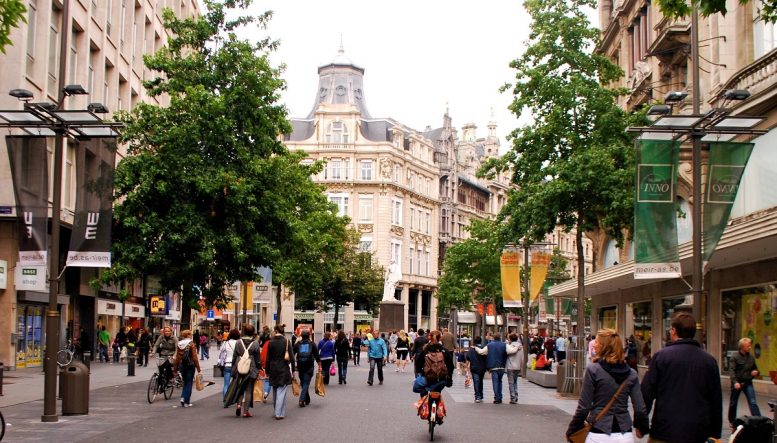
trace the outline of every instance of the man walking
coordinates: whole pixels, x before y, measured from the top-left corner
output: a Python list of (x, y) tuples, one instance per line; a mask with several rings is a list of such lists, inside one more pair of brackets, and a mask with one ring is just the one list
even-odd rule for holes
[(650, 430), (650, 443), (696, 443), (706, 442), (708, 437), (720, 438), (722, 425), (722, 394), (718, 367), (714, 358), (703, 350), (698, 342), (693, 339), (696, 329), (695, 317), (686, 312), (677, 312), (672, 317), (670, 330), (671, 342), (664, 348), (654, 354), (641, 385), (642, 392), (648, 414), (655, 403)]
[(761, 414), (757, 404), (753, 384), (753, 380), (759, 373), (754, 357), (750, 353), (752, 346), (752, 340), (746, 337), (739, 340), (739, 351), (731, 357), (729, 366), (730, 370), (731, 390), (728, 414), (728, 418), (729, 424), (733, 427), (733, 423), (736, 418), (737, 407), (740, 393), (744, 392), (747, 399), (750, 411), (752, 416), (760, 416)]
[(470, 347), (467, 352), (465, 358), (469, 365), (469, 372), (471, 373), (475, 399), (475, 403), (481, 403), (483, 399), (483, 380), (486, 370), (486, 358), (477, 352), (481, 345), (481, 337), (477, 336), (474, 340), (474, 346)]
[(378, 331), (373, 331), (375, 336), (368, 335), (367, 345), (368, 349), (368, 355), (370, 367), (368, 378), (368, 385), (373, 386), (374, 372), (377, 365), (379, 385), (383, 385), (383, 365), (388, 355), (387, 345), (385, 341), (377, 336)]
[(302, 329), (301, 334), (301, 339), (294, 344), (294, 354), (297, 360), (297, 368), (300, 379), (301, 391), (299, 398), (299, 406), (304, 407), (310, 404), (309, 386), (314, 375), (314, 362), (318, 362), (320, 367), (320, 356), (316, 344), (310, 340), (310, 331), (307, 329)]
[[(419, 329), (416, 337), (413, 342), (413, 347), (411, 356), (413, 360), (422, 352), (424, 347), (428, 342), (428, 340), (425, 335), (425, 331), (423, 329)], [(419, 374), (415, 374), (416, 378)]]
[(492, 385), (494, 393), (494, 404), (502, 404), (502, 384), (507, 358), (507, 350), (506, 345), (501, 339), (500, 334), (495, 334), (492, 341), (484, 348), (476, 348), (476, 352), (486, 356), (486, 367), (491, 373), (492, 381)]
[(102, 325), (98, 335), (99, 362), (109, 362), (107, 351), (110, 344), (110, 335), (106, 329), (105, 325)]
[(508, 343), (506, 348), (508, 357), (506, 364), (506, 373), (508, 382), (510, 397), (510, 404), (517, 404), (518, 400), (518, 396), (517, 385), (522, 363), (521, 354), (522, 346), (517, 334), (513, 332), (508, 337)]
[(442, 336), (441, 341), (444, 349), (449, 352), (453, 353), (456, 348), (456, 339), (454, 335), (445, 327), (442, 332)]
[(567, 340), (558, 332), (557, 337), (555, 344), (556, 358), (556, 362), (564, 361), (566, 358)]

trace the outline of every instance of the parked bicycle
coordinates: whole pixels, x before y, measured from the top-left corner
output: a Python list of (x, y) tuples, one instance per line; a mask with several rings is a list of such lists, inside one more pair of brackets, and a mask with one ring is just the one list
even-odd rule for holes
[(80, 359), (80, 348), (74, 343), (72, 339), (68, 339), (67, 344), (65, 348), (58, 351), (56, 355), (56, 360), (61, 369), (68, 365), (75, 359)]
[(183, 380), (180, 372), (175, 372), (172, 380), (168, 381), (162, 369), (162, 366), (168, 359), (157, 356), (157, 370), (151, 377), (147, 391), (147, 399), (150, 404), (154, 402), (157, 396), (162, 394), (166, 401), (171, 398), (173, 394), (174, 388), (178, 387), (180, 390), (183, 386)]

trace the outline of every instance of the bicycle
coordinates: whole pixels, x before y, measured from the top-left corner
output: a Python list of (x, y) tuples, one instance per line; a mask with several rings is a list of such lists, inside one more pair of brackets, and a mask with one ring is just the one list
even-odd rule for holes
[(430, 438), (430, 441), (434, 441), (434, 429), (437, 424), (438, 420), (438, 405), (441, 398), (441, 392), (437, 391), (430, 391), (428, 395), (429, 411), (428, 422)]
[(58, 351), (56, 355), (56, 361), (60, 368), (63, 368), (68, 365), (76, 358), (80, 355), (80, 351), (73, 341), (72, 339), (68, 339), (67, 344), (65, 348)]
[(157, 371), (151, 376), (147, 390), (147, 399), (149, 404), (153, 403), (159, 394), (163, 394), (166, 401), (171, 398), (176, 387), (180, 389), (183, 387), (183, 380), (180, 372), (175, 372), (172, 380), (168, 381), (165, 376), (162, 370), (162, 366), (168, 359), (157, 356)]

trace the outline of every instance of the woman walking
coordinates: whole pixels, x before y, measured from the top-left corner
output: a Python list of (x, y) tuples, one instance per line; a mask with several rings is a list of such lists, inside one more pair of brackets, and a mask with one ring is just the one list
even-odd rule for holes
[(410, 347), (410, 339), (404, 330), (400, 330), (398, 338), (396, 347), (397, 355), (396, 371), (405, 372), (405, 368), (407, 364), (407, 360)]
[(185, 408), (192, 407), (191, 398), (195, 368), (199, 374), (201, 371), (199, 363), (196, 345), (192, 341), (192, 334), (191, 330), (183, 330), (181, 334), (176, 355), (174, 366), (174, 370), (180, 371), (184, 384), (182, 389), (181, 406)]
[(330, 368), (334, 360), (335, 354), (335, 347), (333, 342), (331, 339), (331, 332), (325, 332), (324, 337), (318, 344), (318, 349), (323, 376), (323, 381), (325, 385), (329, 385), (330, 373)]
[(219, 353), (221, 353), (224, 349), (226, 352), (224, 363), (223, 373), (224, 381), (222, 398), (225, 398), (230, 384), (232, 363), (234, 356), (234, 352), (237, 342), (240, 338), (240, 332), (236, 329), (231, 329), (227, 340), (223, 342)]
[(361, 348), (362, 342), (362, 338), (361, 333), (353, 334), (352, 341), (352, 350), (354, 365), (359, 367)]
[(340, 330), (335, 341), (335, 352), (337, 361), (338, 369), (339, 384), (346, 384), (346, 379), (348, 363), (351, 357), (351, 347), (345, 334), (342, 330)]
[(274, 415), (276, 420), (284, 419), (285, 415), (287, 387), (292, 381), (293, 373), (296, 373), (296, 365), (292, 347), (290, 342), (284, 336), (285, 324), (279, 324), (274, 327), (274, 335), (268, 346), (267, 359), (267, 372), (271, 386), (273, 390)]
[[(224, 401), (224, 406), (228, 407), (232, 404), (237, 404), (235, 415), (239, 417), (242, 411), (242, 417), (252, 417), (250, 409), (253, 403), (253, 392), (254, 384), (258, 376), (260, 364), (260, 347), (258, 343), (255, 339), (255, 329), (253, 325), (249, 324), (244, 324), (241, 338), (236, 341), (232, 359), (231, 374), (231, 379)], [(238, 368), (238, 362), (245, 353), (249, 353), (250, 369), (246, 374), (240, 374)]]
[[(593, 426), (585, 442), (590, 443), (602, 443), (607, 442), (630, 443), (635, 441), (632, 432), (632, 427), (636, 428), (636, 437), (640, 438), (649, 431), (649, 423), (637, 373), (625, 363), (624, 344), (614, 329), (604, 329), (597, 332), (593, 362), (586, 367), (581, 394), (577, 408), (566, 433), (568, 437), (582, 428), (586, 420)], [(635, 415), (633, 423), (628, 411), (628, 401), (630, 397)]]
[(149, 355), (151, 344), (151, 334), (147, 328), (143, 328), (138, 341), (138, 366), (147, 366), (148, 364)]

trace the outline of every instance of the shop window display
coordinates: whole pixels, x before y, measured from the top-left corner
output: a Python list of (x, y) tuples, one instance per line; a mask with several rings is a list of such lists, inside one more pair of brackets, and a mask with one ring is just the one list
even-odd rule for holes
[(671, 319), (673, 314), (678, 310), (682, 310), (683, 306), (687, 306), (689, 312), (691, 308), (691, 303), (689, 299), (690, 296), (681, 296), (662, 299), (662, 312), (663, 334), (663, 347), (671, 341), (670, 331), (671, 329)]
[(613, 306), (608, 306), (600, 308), (599, 313), (599, 329), (617, 329), (617, 307)]
[(627, 305), (626, 328), (626, 338), (634, 343), (636, 354), (636, 364), (645, 365), (649, 364), (652, 351), (652, 301), (632, 303)]
[(752, 353), (758, 366), (762, 378), (777, 382), (777, 324), (777, 320), (774, 316), (777, 309), (777, 283), (762, 286), (752, 287), (722, 292), (722, 354), (721, 371), (728, 371), (729, 357), (736, 353), (738, 349), (738, 340), (744, 337), (752, 339)]

